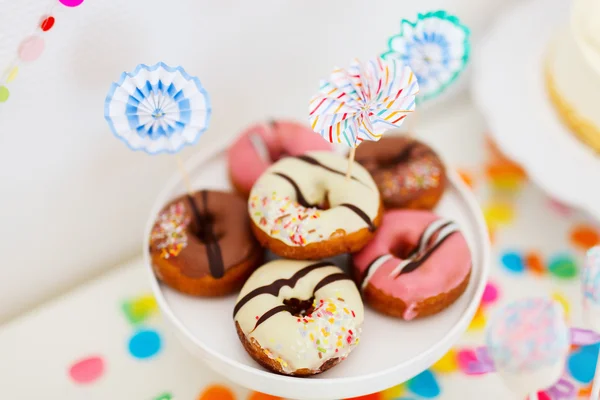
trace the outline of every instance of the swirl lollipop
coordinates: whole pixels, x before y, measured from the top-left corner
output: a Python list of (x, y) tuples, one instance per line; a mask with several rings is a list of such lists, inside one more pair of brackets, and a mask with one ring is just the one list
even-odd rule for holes
[(391, 37), (388, 42), (388, 51), (381, 56), (386, 59), (397, 59), (410, 66), (416, 75), (420, 88), (420, 100), (424, 101), (436, 97), (455, 81), (466, 66), (470, 54), (469, 29), (460, 23), (458, 18), (441, 10), (418, 15), (417, 21), (413, 22), (402, 19), (400, 33)]
[[(582, 277), (583, 301), (583, 308), (584, 318), (587, 324), (596, 332), (600, 332), (600, 246), (595, 246), (587, 251)], [(597, 361), (596, 367), (596, 371), (593, 382), (591, 398), (597, 399), (600, 395), (600, 368)]]
[(356, 147), (364, 140), (378, 141), (387, 130), (395, 128), (402, 124), (406, 115), (415, 110), (415, 96), (419, 89), (415, 76), (409, 67), (396, 60), (385, 60), (377, 58), (362, 64), (357, 58), (351, 62), (348, 69), (335, 68), (328, 80), (321, 81), (319, 92), (309, 103), (309, 119), (312, 129), (329, 142), (343, 144), (351, 148), (346, 178), (350, 177)]
[(554, 301), (541, 298), (530, 298), (517, 301), (498, 311), (488, 325), (486, 333), (486, 342), (489, 354), (494, 364), (496, 370), (510, 388), (521, 396), (530, 395), (530, 400), (537, 399), (537, 392), (550, 387), (560, 380), (570, 347), (570, 332), (565, 322), (564, 312), (561, 306)]

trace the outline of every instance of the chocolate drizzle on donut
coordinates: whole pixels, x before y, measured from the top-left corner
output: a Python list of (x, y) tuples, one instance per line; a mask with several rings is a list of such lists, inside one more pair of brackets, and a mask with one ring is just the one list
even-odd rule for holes
[[(252, 299), (263, 294), (269, 294), (273, 296), (277, 296), (283, 287), (287, 287), (294, 288), (300, 279), (317, 269), (330, 266), (335, 266), (335, 264), (328, 262), (319, 262), (307, 266), (297, 271), (292, 277), (285, 279), (278, 279), (268, 285), (259, 287), (253, 290), (247, 294), (235, 305), (233, 314), (234, 318), (241, 308)], [(297, 309), (292, 304), (284, 304), (275, 307), (264, 313), (257, 321), (253, 330), (273, 316), (281, 312), (288, 312), (293, 315)], [(334, 273), (325, 277), (318, 282), (313, 289), (313, 298), (315, 293), (322, 288), (334, 282), (344, 280), (351, 280), (345, 273)]]
[[(296, 156), (295, 158), (310, 164), (316, 166), (320, 167), (330, 172), (343, 176), (345, 176), (345, 172), (342, 172), (329, 167), (321, 163), (317, 160), (314, 158), (307, 155), (299, 155), (301, 156)], [(351, 179), (356, 181), (366, 186), (366, 185), (355, 177), (351, 175)]]
[(315, 207), (318, 205), (314, 205), (308, 202), (302, 193), (297, 183), (290, 177), (282, 173), (276, 172), (273, 174), (281, 177), (287, 181), (292, 185), (294, 189), (296, 194), (297, 202), (304, 207), (310, 208)]
[(234, 317), (241, 308), (243, 306), (255, 297), (256, 297), (262, 294), (269, 294), (273, 296), (277, 296), (282, 288), (287, 286), (293, 288), (299, 280), (314, 270), (329, 266), (334, 266), (335, 264), (323, 261), (309, 265), (297, 271), (292, 277), (285, 279), (280, 279), (276, 280), (270, 284), (256, 288), (247, 294), (235, 304), (233, 315)]
[(340, 204), (340, 206), (346, 207), (352, 211), (356, 214), (367, 223), (370, 232), (375, 232), (376, 228), (374, 224), (367, 214), (362, 210), (354, 205), (346, 203)]
[(213, 224), (208, 215), (208, 190), (202, 190), (201, 193), (203, 210), (200, 212), (192, 196), (188, 195), (187, 197), (191, 205), (192, 211), (198, 232), (197, 235), (202, 238), (202, 242), (206, 245), (210, 272), (213, 277), (218, 279), (223, 277), (225, 273), (225, 269), (220, 246), (213, 229)]
[[(395, 279), (404, 274), (411, 273), (420, 267), (450, 236), (458, 231), (456, 224), (450, 221), (440, 219), (431, 223), (424, 231), (421, 235), (417, 244), (401, 262), (391, 271), (390, 276)], [(386, 253), (375, 258), (367, 267), (360, 281), (359, 288), (363, 291), (367, 285), (369, 280), (381, 266), (394, 257), (392, 254)]]
[[(297, 201), (301, 206), (310, 208), (319, 206), (316, 204), (312, 204), (306, 200), (299, 187), (297, 183), (290, 177), (284, 174), (279, 172), (275, 172), (274, 175), (281, 177), (290, 183), (294, 189), (296, 195)], [(373, 222), (365, 212), (356, 206), (348, 203), (339, 204), (341, 207), (345, 207), (351, 210), (367, 223), (369, 231), (374, 232), (376, 228)]]

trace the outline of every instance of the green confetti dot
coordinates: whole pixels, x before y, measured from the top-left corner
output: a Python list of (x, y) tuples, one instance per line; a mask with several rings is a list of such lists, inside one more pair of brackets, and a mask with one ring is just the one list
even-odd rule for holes
[(1, 102), (5, 102), (8, 100), (9, 96), (9, 89), (4, 86), (0, 86), (0, 104)]
[(550, 261), (548, 269), (549, 269), (550, 273), (558, 278), (565, 279), (571, 279), (577, 276), (578, 270), (577, 266), (575, 262), (571, 256), (567, 255), (560, 255), (553, 257)]

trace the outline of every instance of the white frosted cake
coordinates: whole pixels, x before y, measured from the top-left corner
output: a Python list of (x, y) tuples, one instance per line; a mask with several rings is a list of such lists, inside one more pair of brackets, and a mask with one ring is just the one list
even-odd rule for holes
[(548, 93), (554, 106), (562, 121), (584, 142), (595, 150), (600, 153), (600, 0), (574, 0), (569, 23), (559, 31), (556, 39), (551, 45), (546, 73)]

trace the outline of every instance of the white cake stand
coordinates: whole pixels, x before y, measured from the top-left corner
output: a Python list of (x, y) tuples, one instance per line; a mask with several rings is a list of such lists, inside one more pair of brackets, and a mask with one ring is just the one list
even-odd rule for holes
[[(435, 212), (453, 219), (458, 223), (470, 246), (473, 264), (469, 285), (458, 301), (438, 315), (410, 322), (384, 316), (366, 307), (361, 343), (347, 359), (331, 370), (312, 378), (296, 378), (278, 375), (267, 371), (254, 362), (243, 348), (235, 331), (232, 314), (237, 295), (213, 299), (186, 296), (158, 282), (153, 273), (147, 250), (149, 234), (157, 214), (167, 201), (185, 192), (178, 174), (170, 182), (156, 201), (145, 233), (144, 254), (153, 293), (168, 324), (189, 351), (206, 362), (208, 366), (232, 381), (248, 388), (284, 398), (327, 399), (349, 398), (380, 391), (409, 379), (429, 367), (456, 343), (468, 326), (477, 308), (486, 283), (490, 264), (490, 247), (482, 214), (472, 194), (457, 176), (450, 174), (450, 185)], [(224, 190), (231, 190), (224, 152), (209, 158), (199, 155), (188, 163), (194, 187)]]
[(474, 52), (473, 98), (488, 121), (491, 134), (503, 152), (526, 169), (530, 177), (552, 196), (563, 202), (583, 209), (600, 220), (600, 157), (576, 138), (559, 120), (546, 93), (544, 71), (546, 54), (553, 36), (562, 25), (567, 23), (571, 2), (563, 0), (530, 0), (523, 2), (500, 17), (496, 24)]

